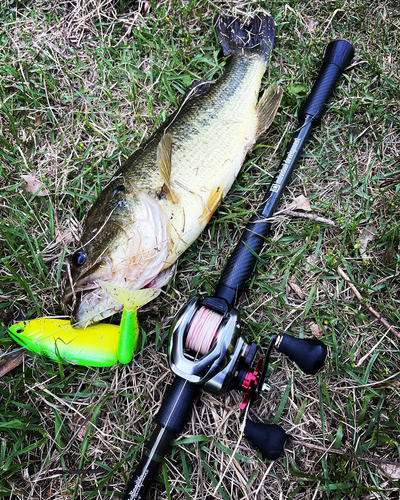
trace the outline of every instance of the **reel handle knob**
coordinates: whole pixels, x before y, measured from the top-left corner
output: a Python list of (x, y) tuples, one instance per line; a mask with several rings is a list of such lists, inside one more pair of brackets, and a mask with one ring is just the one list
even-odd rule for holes
[(274, 424), (268, 424), (258, 423), (248, 420), (245, 427), (244, 435), (255, 447), (259, 449), (266, 460), (276, 460), (282, 455), (286, 438), (286, 434), (281, 426)]
[(325, 344), (319, 340), (315, 339), (302, 339), (293, 337), (285, 333), (284, 335), (280, 336), (275, 344), (276, 349), (280, 352), (288, 356), (292, 361), (296, 363), (301, 370), (305, 373), (314, 375), (323, 367), (327, 356), (327, 348)]

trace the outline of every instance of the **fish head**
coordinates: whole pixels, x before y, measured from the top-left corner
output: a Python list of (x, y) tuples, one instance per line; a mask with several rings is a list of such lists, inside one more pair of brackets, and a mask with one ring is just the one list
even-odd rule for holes
[(72, 285), (68, 286), (64, 294), (64, 302), (73, 309), (72, 316), (72, 323), (80, 328), (84, 328), (122, 310), (123, 306), (107, 293), (104, 282), (129, 290), (140, 290), (153, 280), (165, 268), (170, 244), (170, 231), (168, 218), (156, 199), (132, 186), (124, 184), (116, 178), (102, 193), (89, 212), (86, 218), (80, 244), (73, 256), (70, 264)]

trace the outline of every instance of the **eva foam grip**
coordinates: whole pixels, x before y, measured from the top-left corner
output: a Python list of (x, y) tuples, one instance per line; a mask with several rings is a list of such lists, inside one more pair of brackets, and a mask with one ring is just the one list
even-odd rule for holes
[(301, 110), (299, 117), (300, 121), (305, 120), (306, 116), (312, 116), (314, 124), (319, 123), (326, 109), (329, 100), (333, 93), (337, 82), (344, 70), (350, 63), (354, 55), (354, 49), (351, 43), (343, 39), (338, 39), (329, 43), (326, 49), (322, 67), (315, 83), (304, 105)]
[(327, 356), (327, 348), (324, 343), (317, 339), (301, 339), (284, 334), (276, 350), (286, 355), (294, 362), (295, 362), (304, 373), (314, 375), (323, 367)]
[(286, 438), (286, 434), (281, 426), (274, 424), (266, 424), (258, 423), (248, 420), (246, 423), (244, 434), (245, 438), (249, 440), (255, 447), (259, 449), (266, 460), (276, 460), (282, 455)]

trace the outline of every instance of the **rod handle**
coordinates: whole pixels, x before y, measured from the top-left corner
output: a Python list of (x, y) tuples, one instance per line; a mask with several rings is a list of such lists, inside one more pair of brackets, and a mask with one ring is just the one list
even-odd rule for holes
[(307, 115), (312, 116), (315, 126), (319, 123), (326, 109), (329, 100), (333, 94), (337, 82), (344, 70), (350, 63), (354, 55), (354, 48), (351, 43), (344, 39), (337, 39), (329, 43), (326, 49), (322, 66), (319, 74), (310, 94), (300, 112), (299, 119), (301, 121), (305, 119)]
[(174, 381), (169, 388), (161, 406), (155, 418), (157, 425), (152, 435), (144, 453), (128, 484), (128, 485), (122, 500), (143, 500), (146, 496), (157, 474), (161, 463), (167, 452), (172, 441), (177, 434), (181, 433), (188, 419), (195, 400), (201, 387), (179, 377), (175, 377)]

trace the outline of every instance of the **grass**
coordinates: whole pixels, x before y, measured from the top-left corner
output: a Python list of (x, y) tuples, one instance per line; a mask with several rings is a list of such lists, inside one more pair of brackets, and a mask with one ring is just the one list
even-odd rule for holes
[[(399, 324), (400, 209), (399, 34), (400, 13), (395, 1), (308, 2), (279, 0), (261, 3), (276, 19), (278, 37), (272, 62), (264, 81), (279, 81), (285, 90), (281, 110), (267, 136), (248, 157), (236, 183), (202, 235), (180, 259), (178, 271), (163, 296), (143, 313), (141, 350), (130, 365), (101, 370), (53, 363), (45, 358), (26, 356), (22, 365), (0, 379), (0, 498), (119, 498), (137, 460), (171, 376), (167, 368), (167, 336), (172, 317), (196, 290), (212, 293), (227, 256), (277, 166), (296, 122), (296, 115), (317, 74), (325, 46), (332, 38), (343, 37), (353, 41), (357, 52), (351, 69), (345, 73), (320, 127), (313, 134), (282, 205), (301, 194), (309, 197), (315, 215), (333, 220), (333, 226), (302, 218), (277, 216), (273, 236), (240, 303), (246, 337), (266, 346), (271, 334), (285, 331), (308, 338), (316, 324), (331, 352), (326, 368), (316, 377), (304, 376), (291, 362), (274, 355), (269, 397), (258, 399), (251, 413), (268, 422), (279, 422), (291, 436), (282, 459), (266, 465), (244, 439), (230, 466), (226, 467), (237, 442), (239, 393), (233, 392), (219, 398), (203, 393), (182, 436), (177, 437), (152, 498), (373, 499), (399, 498), (399, 342), (368, 310), (337, 272), (340, 265), (367, 302), (394, 326)], [(78, 238), (84, 214), (119, 164), (172, 112), (192, 80), (219, 77), (223, 64), (212, 26), (215, 13), (221, 8), (241, 14), (257, 9), (257, 2), (198, 1), (120, 2), (26, 2), (2, 0), (0, 12), (0, 160), (1, 347), (3, 354), (17, 349), (6, 329), (23, 314), (28, 318), (60, 314), (60, 296), (66, 260)], [(24, 190), (21, 175), (31, 173), (49, 189), (48, 196), (34, 196)], [(300, 298), (290, 283), (300, 286), (305, 298)], [(218, 495), (213, 491), (224, 473)]]

